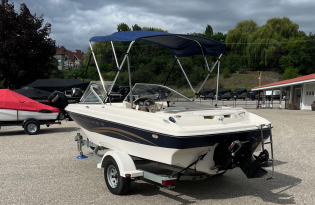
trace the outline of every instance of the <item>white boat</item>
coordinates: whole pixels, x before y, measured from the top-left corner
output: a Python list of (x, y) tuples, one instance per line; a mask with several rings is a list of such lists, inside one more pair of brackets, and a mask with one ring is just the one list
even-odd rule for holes
[[(105, 147), (118, 152), (122, 152), (134, 157), (140, 158), (183, 169), (192, 169), (196, 171), (212, 175), (219, 174), (239, 166), (248, 178), (255, 178), (264, 176), (267, 172), (261, 167), (261, 163), (268, 161), (268, 153), (265, 149), (257, 156), (253, 156), (254, 150), (259, 150), (264, 141), (268, 139), (271, 133), (271, 122), (257, 115), (240, 108), (232, 108), (213, 106), (197, 103), (168, 87), (161, 85), (137, 83), (131, 88), (131, 76), (129, 76), (131, 91), (122, 103), (112, 103), (108, 101), (112, 86), (106, 85), (100, 75), (101, 83), (91, 83), (81, 99), (80, 103), (70, 104), (65, 108), (72, 118), (81, 128), (90, 141), (101, 147)], [(192, 90), (197, 93), (191, 85), (177, 56), (202, 55), (220, 56), (218, 60), (211, 69), (208, 67), (209, 74), (205, 81), (216, 66), (220, 65), (219, 60), (224, 52), (225, 46), (218, 42), (207, 38), (196, 36), (144, 31), (131, 31), (129, 32), (119, 32), (108, 36), (91, 38), (90, 45), (94, 57), (94, 53), (91, 42), (109, 41), (132, 41), (120, 66), (117, 60), (113, 43), (111, 42), (116, 60), (118, 71), (115, 81), (123, 64), (127, 60), (130, 71), (128, 54), (135, 40), (142, 40), (167, 47), (173, 52)]]
[(42, 104), (36, 101), (19, 94), (8, 89), (0, 89), (0, 126), (18, 125), (22, 125), (25, 129), (28, 134), (36, 134), (39, 130), (40, 124), (47, 124), (45, 123), (53, 124), (58, 117), (60, 110), (57, 108)]

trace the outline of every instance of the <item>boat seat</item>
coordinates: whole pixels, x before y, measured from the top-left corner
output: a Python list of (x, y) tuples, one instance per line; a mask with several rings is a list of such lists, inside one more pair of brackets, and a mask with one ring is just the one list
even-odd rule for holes
[(176, 111), (187, 110), (187, 108), (183, 107), (166, 107), (168, 108), (164, 108), (163, 111)]
[(46, 109), (42, 109), (38, 111), (41, 113), (51, 113), (51, 111)]

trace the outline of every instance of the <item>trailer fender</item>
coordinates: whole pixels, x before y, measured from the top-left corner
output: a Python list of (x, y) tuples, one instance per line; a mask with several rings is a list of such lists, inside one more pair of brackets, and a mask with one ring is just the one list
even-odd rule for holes
[(118, 166), (120, 172), (120, 176), (125, 177), (129, 175), (129, 177), (138, 177), (143, 176), (143, 171), (137, 170), (133, 160), (132, 159), (129, 155), (124, 152), (120, 151), (116, 151), (110, 150), (105, 153), (101, 161), (97, 166), (99, 168), (104, 168), (104, 167), (106, 160), (110, 158), (111, 156), (115, 160)]

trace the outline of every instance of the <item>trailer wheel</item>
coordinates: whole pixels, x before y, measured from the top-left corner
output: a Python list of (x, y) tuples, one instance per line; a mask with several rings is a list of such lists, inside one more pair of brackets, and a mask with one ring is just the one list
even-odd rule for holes
[(129, 178), (125, 178), (120, 176), (120, 172), (117, 164), (115, 160), (111, 157), (105, 162), (104, 171), (104, 176), (106, 184), (110, 192), (116, 195), (122, 195), (128, 192), (130, 188), (131, 179)]
[(31, 120), (29, 121), (27, 121), (24, 125), (24, 130), (27, 134), (32, 135), (33, 135), (37, 134), (40, 129), (40, 125), (35, 121)]

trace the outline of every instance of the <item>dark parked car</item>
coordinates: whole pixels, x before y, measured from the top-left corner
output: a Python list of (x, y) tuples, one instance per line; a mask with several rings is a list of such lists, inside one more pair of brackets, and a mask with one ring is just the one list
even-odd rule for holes
[(211, 98), (209, 99), (214, 99), (215, 94), (216, 90), (214, 89), (209, 88), (205, 88), (201, 90), (200, 90), (198, 94), (201, 99), (202, 97), (205, 101), (208, 97), (208, 99)]
[(234, 89), (232, 92), (233, 98), (236, 99), (241, 99), (245, 100), (248, 96), (248, 94), (247, 89), (243, 88), (236, 88), (238, 89)]
[(224, 99), (230, 100), (232, 97), (232, 93), (230, 89), (220, 88), (218, 91), (218, 98), (219, 100)]

